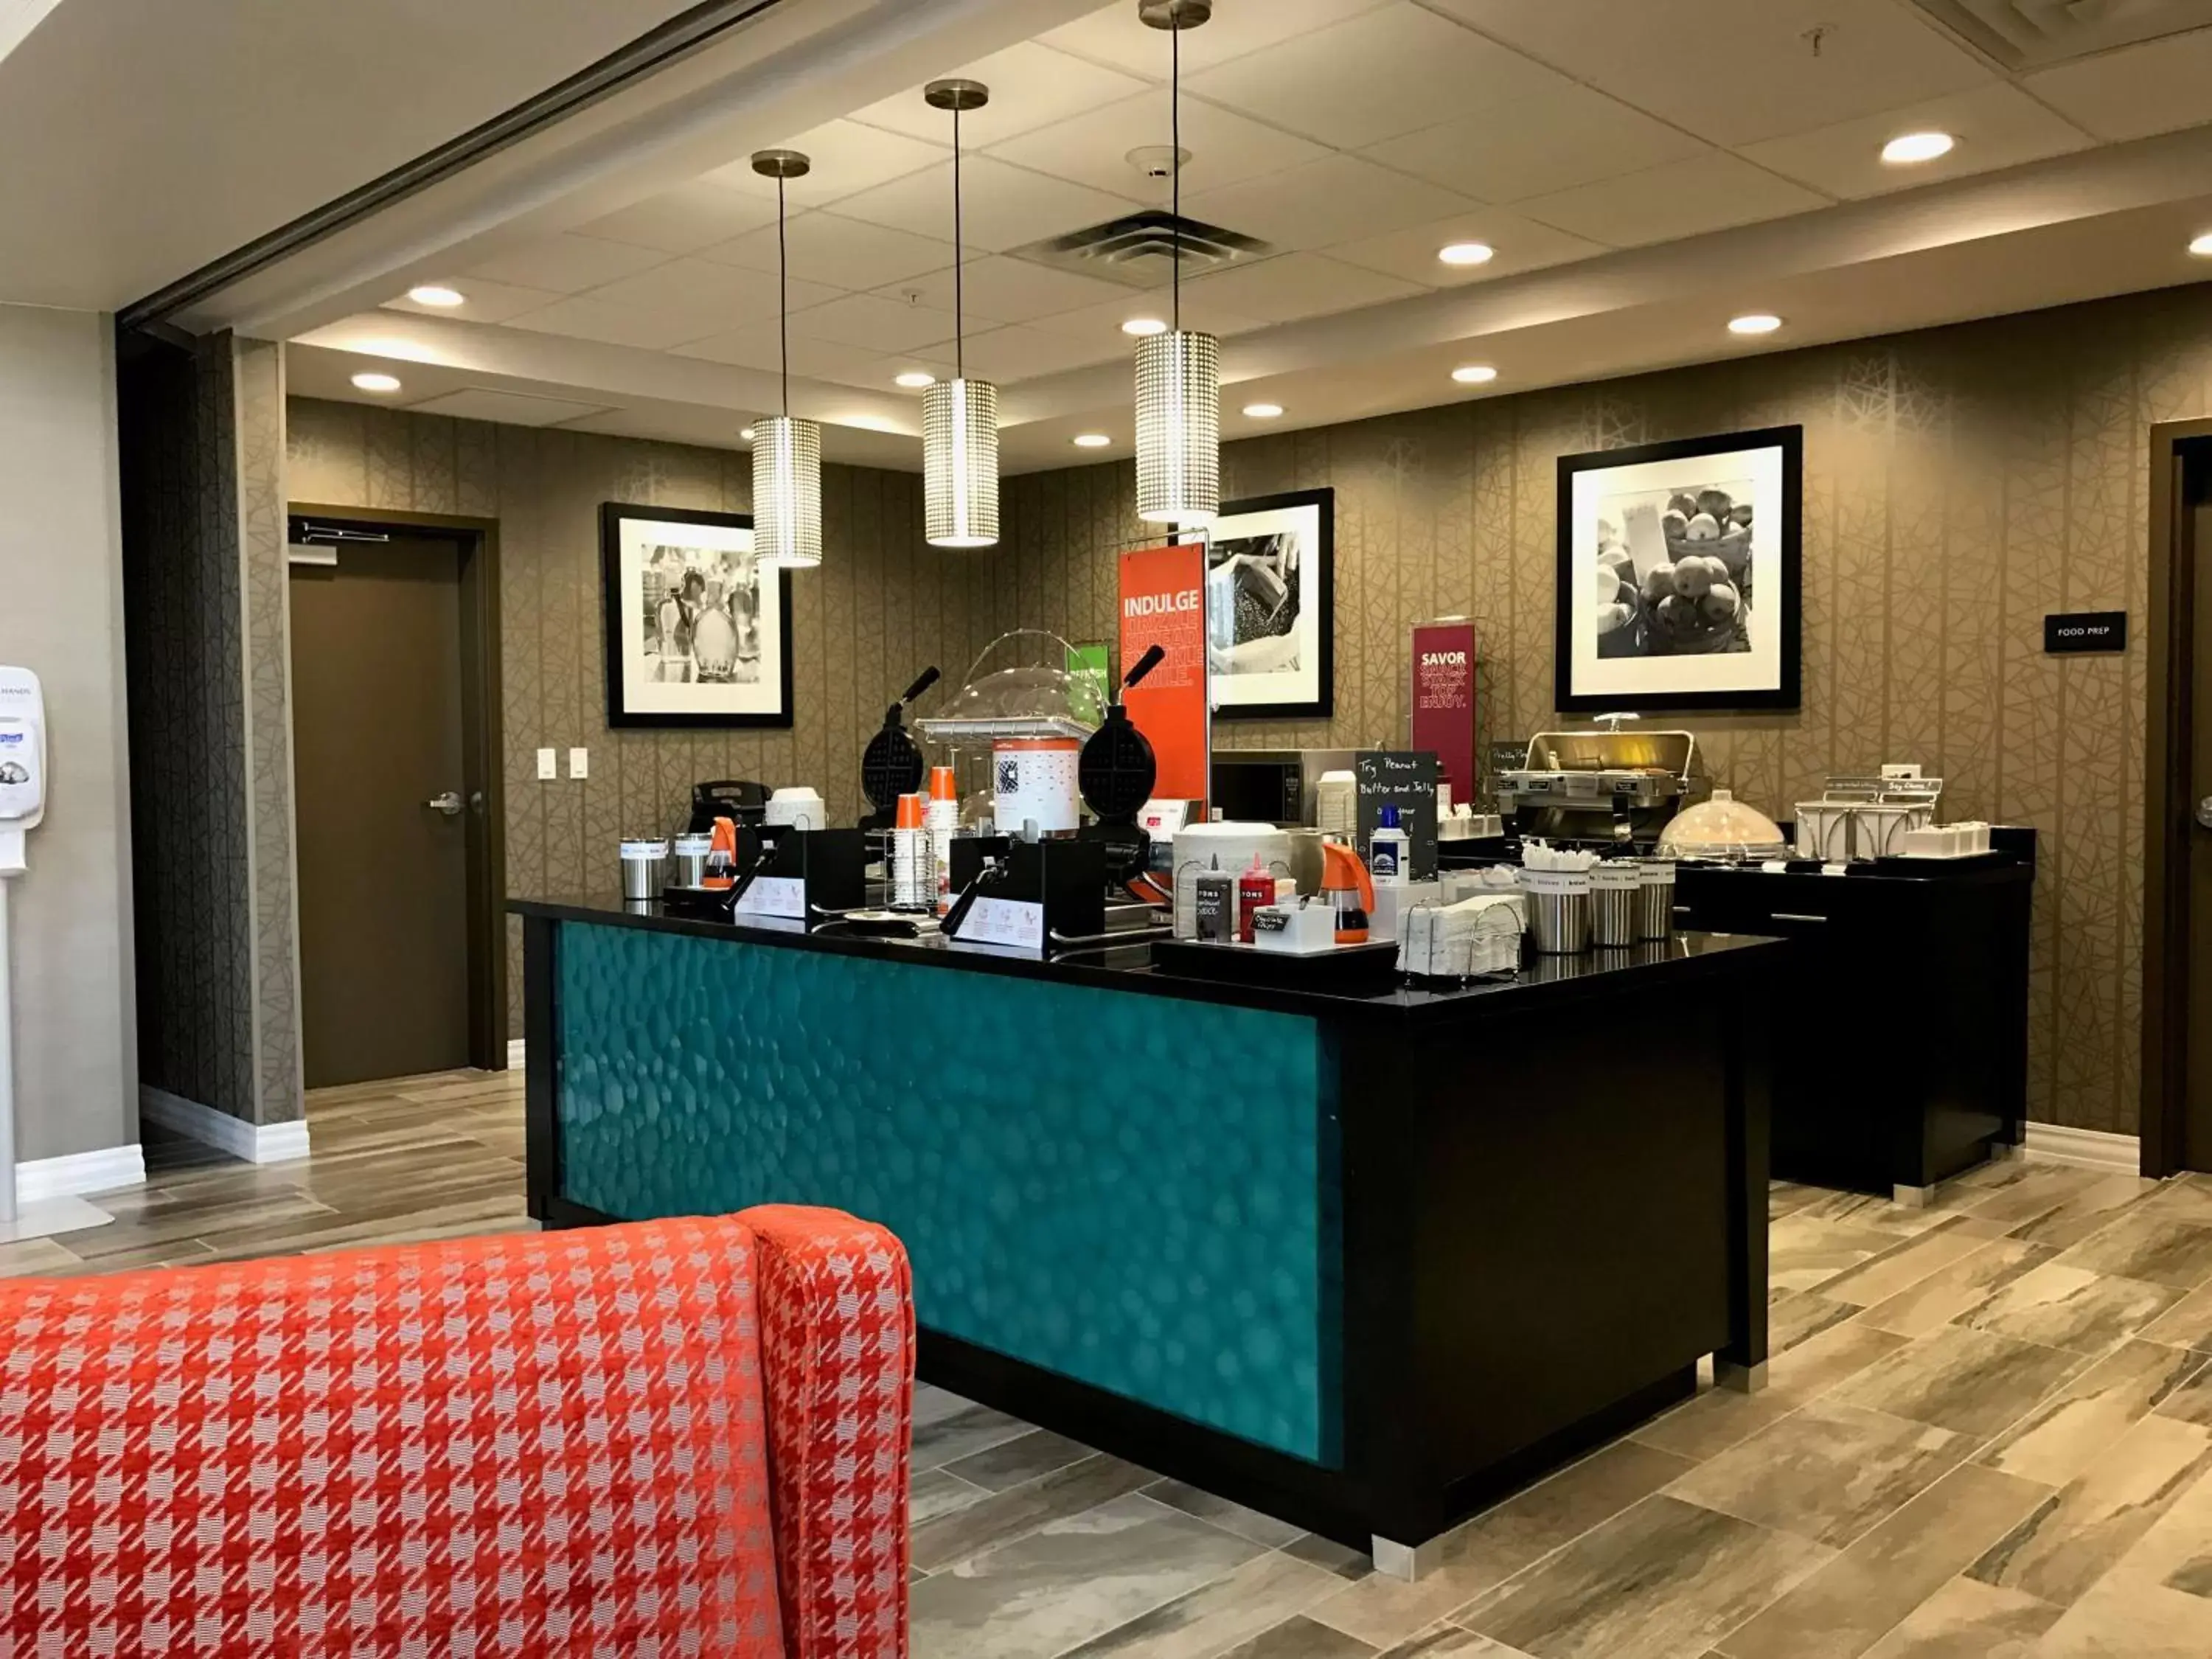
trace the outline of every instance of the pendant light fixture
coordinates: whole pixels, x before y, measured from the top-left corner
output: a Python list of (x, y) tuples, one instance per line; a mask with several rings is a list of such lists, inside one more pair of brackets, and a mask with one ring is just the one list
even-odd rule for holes
[(945, 78), (925, 87), (925, 100), (933, 107), (951, 112), (953, 132), (953, 196), (955, 262), (956, 376), (929, 386), (923, 396), (926, 538), (930, 545), (951, 549), (986, 548), (998, 543), (1000, 512), (998, 390), (992, 383), (968, 379), (964, 372), (964, 289), (960, 124), (962, 113), (985, 106), (989, 91), (980, 82)]
[(1141, 340), (1136, 352), (1137, 516), (1148, 522), (1205, 525), (1217, 517), (1219, 507), (1219, 343), (1211, 334), (1184, 331), (1180, 322), (1181, 169), (1185, 159), (1179, 140), (1180, 33), (1209, 21), (1212, 0), (1139, 0), (1139, 16), (1146, 26), (1169, 32), (1172, 46), (1170, 86), (1173, 239), (1172, 307), (1170, 329)]
[(757, 421), (753, 442), (753, 496), (754, 544), (757, 561), (771, 568), (813, 568), (822, 562), (821, 427), (816, 421), (793, 417), (789, 407), (788, 319), (786, 183), (808, 174), (810, 158), (794, 150), (770, 149), (756, 153), (750, 160), (754, 172), (777, 183), (779, 254), (779, 316), (782, 391), (782, 412)]

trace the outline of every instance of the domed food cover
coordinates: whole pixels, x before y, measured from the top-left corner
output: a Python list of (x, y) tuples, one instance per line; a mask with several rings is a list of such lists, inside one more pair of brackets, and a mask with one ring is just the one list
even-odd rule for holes
[(1103, 717), (1095, 677), (1068, 672), (1073, 649), (1060, 636), (1046, 630), (1015, 629), (1000, 635), (980, 654), (969, 669), (966, 684), (931, 717), (916, 720), (915, 728), (927, 741), (954, 748), (987, 746), (1011, 738), (1066, 738), (1081, 741), (1097, 728)]
[(1777, 823), (1756, 809), (1735, 800), (1729, 790), (1715, 789), (1709, 799), (1677, 813), (1661, 834), (1657, 849), (1662, 857), (1736, 862), (1789, 857), (1790, 850)]

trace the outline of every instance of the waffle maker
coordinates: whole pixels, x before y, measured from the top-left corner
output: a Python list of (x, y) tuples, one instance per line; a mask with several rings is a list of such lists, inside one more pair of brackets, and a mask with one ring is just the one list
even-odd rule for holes
[[(1104, 844), (1107, 879), (1115, 888), (1124, 887), (1145, 873), (1151, 837), (1136, 822), (1138, 811), (1151, 797), (1157, 781), (1157, 763), (1152, 744), (1127, 718), (1125, 702), (1118, 697), (1107, 709), (1104, 721), (1085, 743), (1079, 759), (1078, 788), (1095, 818), (1080, 834)], [(1122, 693), (1139, 684), (1165, 657), (1164, 648), (1155, 643), (1144, 654), (1121, 683)]]
[(861, 830), (881, 830), (892, 828), (898, 796), (919, 791), (925, 778), (926, 760), (919, 745), (902, 723), (904, 710), (941, 678), (938, 666), (929, 666), (887, 710), (882, 726), (866, 744), (862, 759), (862, 792), (875, 810), (860, 822)]

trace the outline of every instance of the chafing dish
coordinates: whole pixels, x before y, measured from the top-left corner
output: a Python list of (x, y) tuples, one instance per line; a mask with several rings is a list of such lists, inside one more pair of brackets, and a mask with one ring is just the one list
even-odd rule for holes
[(1689, 732), (1623, 728), (1617, 720), (1605, 729), (1539, 732), (1528, 743), (1523, 766), (1502, 771), (1497, 790), (1500, 813), (1516, 834), (1563, 842), (1649, 846), (1682, 806), (1704, 797), (1707, 788), (1695, 772), (1696, 741)]

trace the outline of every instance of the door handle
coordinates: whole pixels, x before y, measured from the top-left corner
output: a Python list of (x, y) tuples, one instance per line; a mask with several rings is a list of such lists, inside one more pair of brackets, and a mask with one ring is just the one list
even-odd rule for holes
[(449, 817), (459, 815), (464, 809), (461, 798), (456, 792), (447, 791), (424, 802), (426, 807)]
[(2199, 799), (2194, 808), (2194, 818), (2199, 827), (2212, 830), (2212, 794)]

